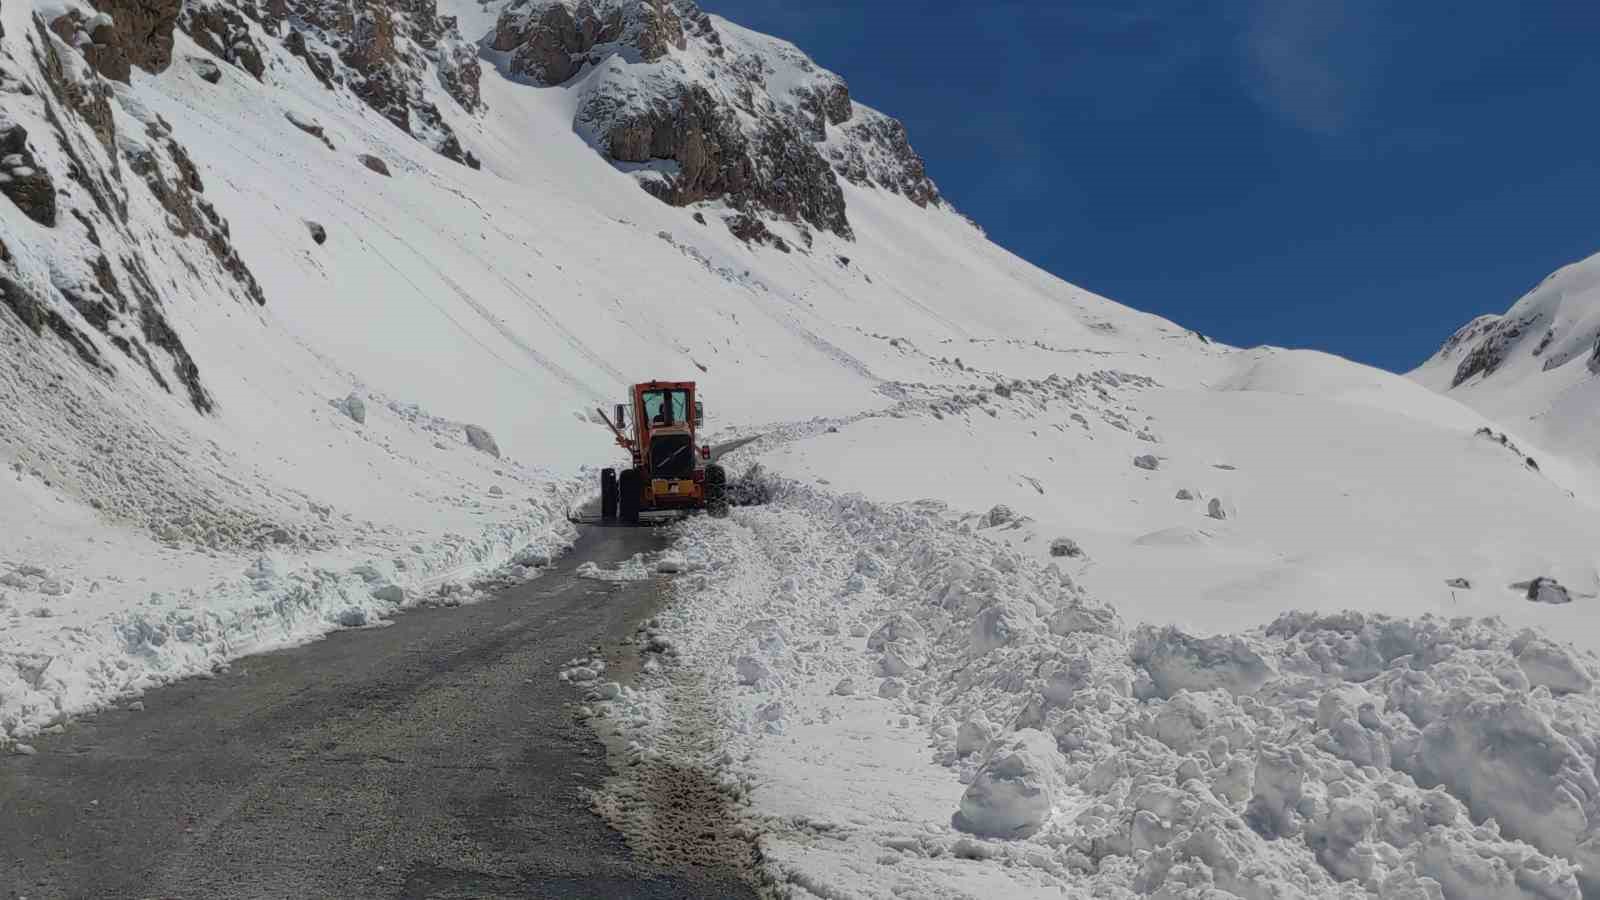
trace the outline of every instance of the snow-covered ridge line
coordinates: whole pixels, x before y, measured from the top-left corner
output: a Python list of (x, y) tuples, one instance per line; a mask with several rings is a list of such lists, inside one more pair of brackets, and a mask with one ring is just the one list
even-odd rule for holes
[[(795, 897), (904, 893), (937, 897), (992, 890), (1008, 896), (1205, 897), (1221, 890), (1240, 897), (1573, 898), (1600, 888), (1581, 873), (1596, 870), (1600, 706), (1594, 658), (1490, 620), (1291, 614), (1247, 633), (1199, 639), (1167, 627), (1125, 632), (1113, 610), (1089, 598), (1054, 566), (1036, 564), (936, 502), (881, 506), (789, 482), (770, 504), (684, 524), (676, 550), (687, 571), (648, 638), (641, 684), (595, 706), (632, 742), (637, 773), (661, 761), (698, 768), (745, 802), (773, 879)], [(702, 703), (694, 736), (677, 729), (673, 700)]]
[(1438, 352), (1410, 375), (1438, 392), (1446, 392), (1511, 426), (1527, 422), (1527, 428), (1543, 442), (1581, 461), (1591, 469), (1600, 469), (1600, 454), (1595, 451), (1600, 425), (1595, 411), (1600, 405), (1600, 258), (1600, 254), (1564, 267), (1550, 275), (1503, 314), (1477, 317), (1452, 335)]

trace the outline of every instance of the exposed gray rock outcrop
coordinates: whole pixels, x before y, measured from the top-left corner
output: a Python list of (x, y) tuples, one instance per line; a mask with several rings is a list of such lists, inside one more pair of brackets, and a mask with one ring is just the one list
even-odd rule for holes
[(501, 453), (493, 436), (486, 430), (478, 426), (469, 424), (464, 426), (465, 435), (469, 443), (473, 448), (496, 458), (500, 458)]
[(518, 0), (501, 11), (492, 47), (508, 54), (511, 74), (545, 85), (566, 84), (588, 70), (573, 127), (602, 154), (634, 175), (644, 189), (671, 205), (723, 200), (741, 213), (729, 222), (743, 241), (789, 250), (788, 241), (770, 240), (748, 220), (771, 216), (852, 238), (839, 178), (897, 193), (924, 207), (944, 203), (899, 122), (853, 103), (844, 80), (819, 67), (792, 45), (719, 23), (689, 0)]

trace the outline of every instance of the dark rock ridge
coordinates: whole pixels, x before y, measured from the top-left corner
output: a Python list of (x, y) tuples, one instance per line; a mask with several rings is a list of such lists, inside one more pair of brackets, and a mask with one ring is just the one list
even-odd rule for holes
[(637, 178), (647, 191), (673, 206), (721, 199), (740, 213), (727, 219), (747, 241), (762, 239), (747, 220), (752, 216), (772, 216), (808, 228), (853, 238), (840, 179), (900, 194), (922, 207), (945, 205), (899, 122), (853, 102), (845, 81), (818, 66), (792, 45), (712, 19), (690, 0), (518, 0), (500, 13), (492, 46), (506, 55), (509, 72), (539, 85), (574, 84), (582, 93), (573, 127), (602, 154)]

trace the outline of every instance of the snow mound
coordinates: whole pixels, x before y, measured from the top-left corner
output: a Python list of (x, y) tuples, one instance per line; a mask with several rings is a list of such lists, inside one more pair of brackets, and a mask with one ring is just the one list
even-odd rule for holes
[[(660, 627), (681, 655), (644, 686), (664, 704), (694, 685), (727, 750), (716, 756), (662, 739), (671, 713), (621, 727), (630, 739), (732, 783), (747, 784), (772, 876), (822, 895), (888, 891), (896, 884), (965, 884), (947, 860), (987, 867), (990, 888), (1010, 896), (1449, 897), (1574, 898), (1600, 888), (1582, 873), (1598, 870), (1600, 707), (1594, 658), (1490, 619), (1392, 618), (1380, 615), (1288, 613), (1266, 626), (1231, 635), (1194, 636), (1173, 628), (1123, 629), (1114, 611), (1088, 597), (1064, 573), (963, 525), (964, 517), (932, 501), (885, 506), (791, 483), (775, 493), (773, 504), (682, 525), (680, 551), (719, 559), (724, 577), (680, 579)], [(850, 590), (863, 550), (875, 559), (874, 574)], [(842, 680), (880, 684), (878, 691), (838, 691)], [(837, 844), (815, 845), (818, 829), (840, 829)], [(836, 636), (859, 628), (868, 639), (856, 644)]]

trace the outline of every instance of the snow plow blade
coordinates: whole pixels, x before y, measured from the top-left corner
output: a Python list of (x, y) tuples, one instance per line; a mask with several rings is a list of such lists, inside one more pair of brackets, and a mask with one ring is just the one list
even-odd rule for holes
[(568, 521), (577, 525), (600, 527), (658, 527), (668, 525), (686, 518), (695, 511), (690, 509), (647, 511), (640, 511), (638, 523), (628, 523), (619, 518), (605, 518), (597, 511), (586, 509), (579, 511), (569, 510), (567, 514)]

